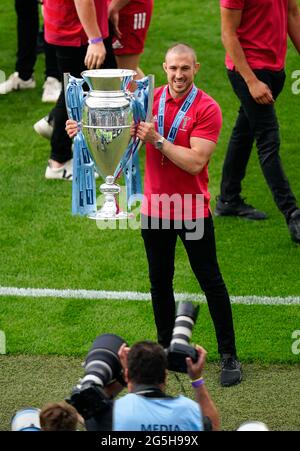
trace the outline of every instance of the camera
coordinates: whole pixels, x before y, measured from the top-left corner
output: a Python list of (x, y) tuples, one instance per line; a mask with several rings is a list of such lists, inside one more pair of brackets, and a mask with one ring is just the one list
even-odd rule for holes
[(97, 337), (93, 343), (91, 348), (88, 353), (84, 365), (85, 373), (83, 378), (73, 390), (70, 399), (66, 400), (78, 410), (85, 420), (91, 417), (107, 408), (107, 402), (109, 399), (104, 390), (105, 386), (114, 380), (125, 386), (126, 384), (124, 380), (122, 366), (118, 354), (119, 349), (124, 344), (128, 344), (120, 337), (113, 334), (104, 334)]
[(195, 307), (191, 302), (180, 302), (178, 305), (172, 337), (170, 345), (167, 350), (168, 368), (169, 370), (178, 372), (187, 373), (186, 358), (190, 357), (194, 363), (198, 360), (198, 354), (196, 349), (189, 344), (192, 333), (193, 327), (197, 319), (199, 311), (199, 305)]

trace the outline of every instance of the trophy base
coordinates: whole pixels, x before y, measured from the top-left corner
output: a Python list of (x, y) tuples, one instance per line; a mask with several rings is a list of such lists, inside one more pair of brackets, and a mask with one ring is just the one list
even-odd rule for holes
[(95, 213), (88, 216), (88, 218), (94, 220), (98, 221), (115, 220), (123, 220), (130, 219), (134, 217), (134, 214), (120, 211), (122, 212), (120, 212), (115, 214), (112, 213), (110, 214), (106, 212), (99, 211)]
[(124, 220), (134, 218), (134, 214), (122, 211), (118, 211), (118, 209), (116, 201), (115, 196), (120, 193), (121, 189), (119, 185), (114, 183), (114, 176), (106, 176), (105, 183), (101, 185), (100, 189), (101, 193), (105, 196), (105, 201), (101, 209), (95, 213), (88, 216), (88, 218), (98, 221), (117, 220)]

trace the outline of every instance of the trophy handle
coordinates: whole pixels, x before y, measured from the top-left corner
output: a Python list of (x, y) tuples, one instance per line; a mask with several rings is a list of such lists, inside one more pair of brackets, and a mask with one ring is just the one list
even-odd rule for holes
[(148, 95), (148, 105), (146, 117), (146, 122), (150, 122), (152, 119), (152, 114), (154, 98), (155, 79), (154, 75), (153, 74), (149, 74), (151, 75), (148, 75), (149, 84)]
[[(146, 77), (148, 80), (148, 95), (147, 110), (145, 120), (145, 122), (150, 122), (152, 121), (153, 111), (154, 95), (155, 81), (155, 77), (152, 73)], [(134, 149), (134, 153), (139, 151), (143, 143), (139, 140), (138, 141)]]
[(63, 76), (63, 85), (65, 100), (66, 108), (69, 120), (70, 119), (72, 119), (70, 115), (67, 107), (68, 103), (67, 98), (67, 89), (70, 77), (70, 73), (64, 73)]

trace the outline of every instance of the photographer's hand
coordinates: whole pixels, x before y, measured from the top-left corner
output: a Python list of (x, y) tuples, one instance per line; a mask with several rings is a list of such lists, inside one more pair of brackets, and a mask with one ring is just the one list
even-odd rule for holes
[(119, 393), (124, 389), (124, 386), (119, 383), (117, 380), (111, 382), (103, 388), (107, 396), (111, 399), (112, 399), (116, 398)]
[(125, 342), (120, 348), (118, 352), (118, 354), (124, 373), (127, 368), (127, 360), (128, 354), (130, 350), (130, 348), (126, 346)]
[(191, 380), (195, 380), (201, 378), (205, 364), (207, 352), (204, 348), (196, 344), (195, 349), (196, 349), (198, 354), (198, 358), (196, 362), (194, 363), (191, 358), (186, 358), (186, 361), (188, 374)]
[(202, 411), (202, 415), (209, 418), (212, 424), (212, 430), (216, 431), (220, 430), (220, 420), (218, 411), (205, 385), (202, 375), (205, 364), (207, 352), (206, 350), (198, 345), (196, 345), (195, 348), (198, 354), (198, 360), (194, 363), (190, 358), (186, 358), (186, 361), (188, 374), (191, 379), (193, 388), (194, 388), (195, 392), (196, 399)]

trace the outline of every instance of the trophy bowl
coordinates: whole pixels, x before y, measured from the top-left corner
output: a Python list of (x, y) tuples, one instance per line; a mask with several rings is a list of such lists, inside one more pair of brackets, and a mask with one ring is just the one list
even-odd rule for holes
[(104, 203), (101, 209), (94, 214), (88, 216), (89, 218), (97, 220), (120, 219), (125, 219), (130, 215), (126, 212), (120, 211), (116, 201), (116, 195), (120, 193), (121, 189), (119, 185), (115, 183), (115, 173), (131, 140), (130, 130), (133, 120), (133, 113), (131, 95), (127, 89), (128, 85), (134, 78), (135, 72), (130, 70), (114, 69), (98, 69), (84, 71), (81, 76), (86, 82), (90, 89), (83, 102), (82, 119), (82, 131), (90, 153), (94, 161), (96, 168), (100, 175), (105, 181), (100, 187), (100, 191), (104, 194)]

